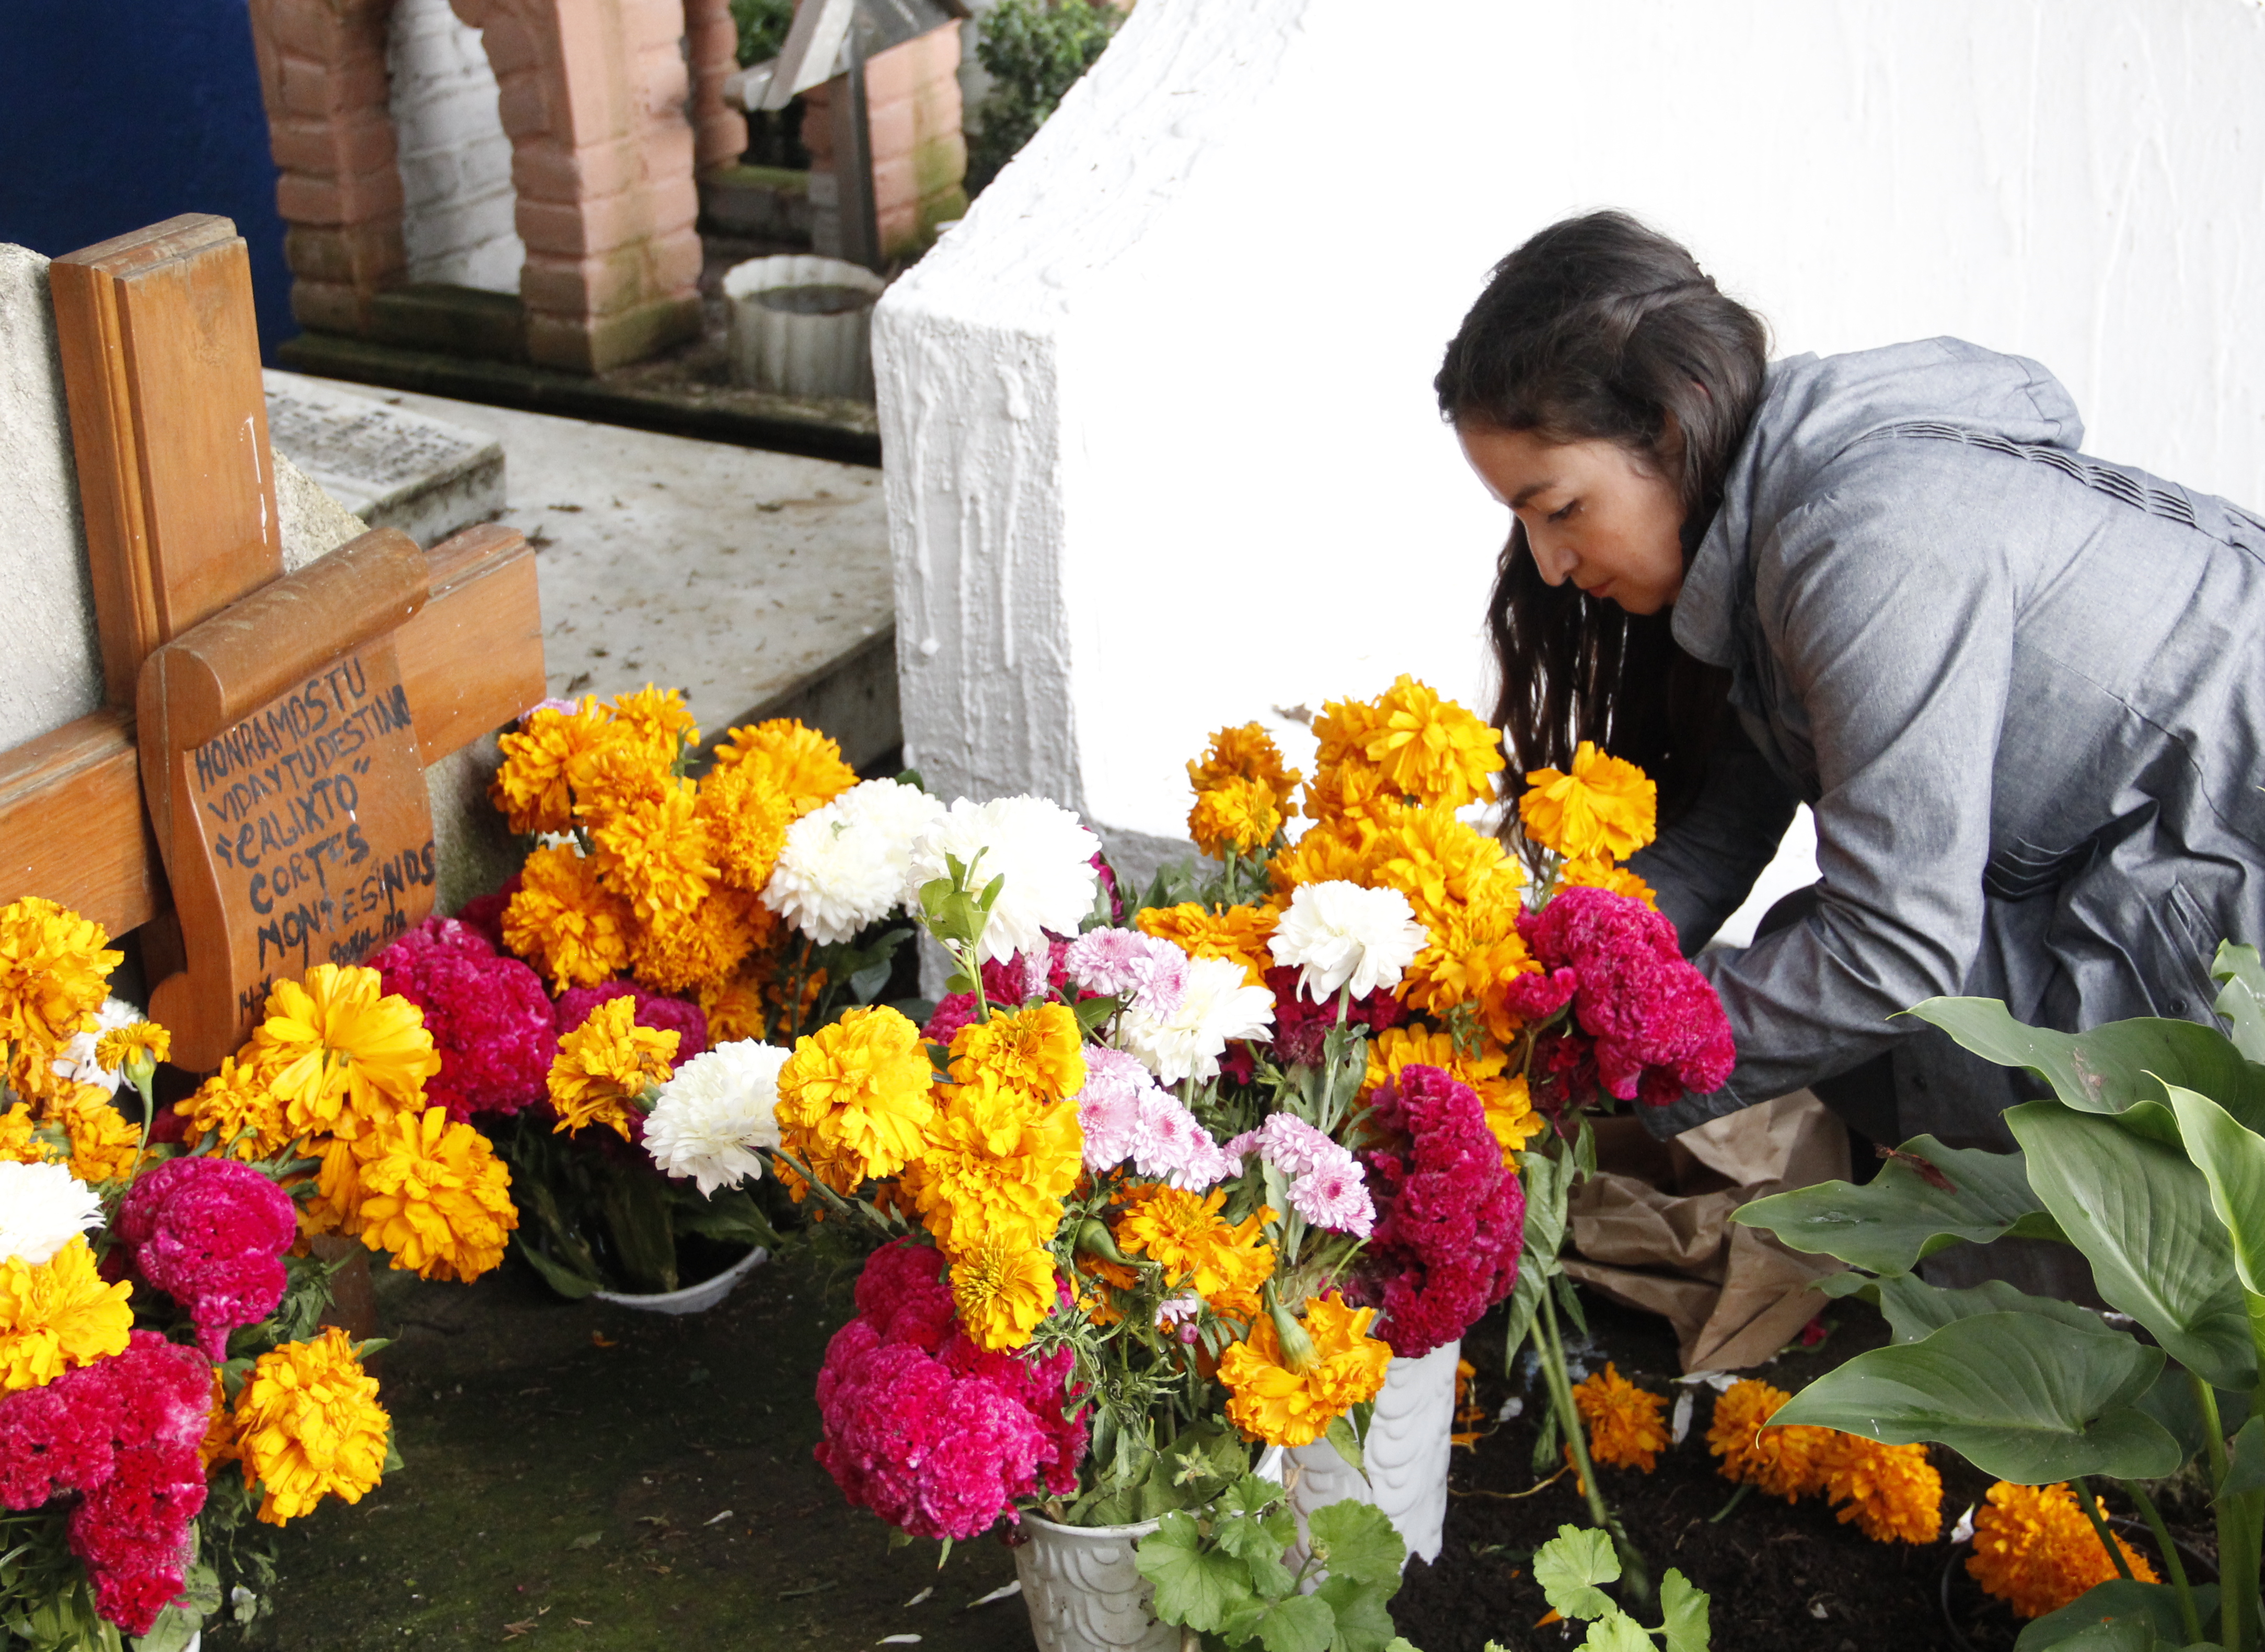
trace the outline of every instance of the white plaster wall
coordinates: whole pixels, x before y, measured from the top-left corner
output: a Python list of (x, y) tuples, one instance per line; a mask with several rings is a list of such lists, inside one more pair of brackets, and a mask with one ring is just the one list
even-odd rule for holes
[(515, 229), (511, 146), (499, 115), (499, 87), (477, 31), (458, 20), (446, 0), (398, 0), (390, 18), (387, 57), (390, 102), (404, 193), (404, 233), (411, 281), (442, 283), (517, 294), (525, 249)]
[(1365, 0), (1143, 0), (1098, 67), (952, 234), (883, 299), (875, 326), (908, 759), (945, 792), (1051, 791), (1117, 833), (1183, 834), (1185, 762), (1213, 726), (1256, 717), (1294, 737), (1275, 710), (1378, 690), (1405, 669), (1476, 706), (1489, 702), (1481, 608), (1508, 520), (1468, 477), (1429, 389), (1441, 349), (1495, 260), (1547, 222), (1599, 205), (1628, 207), (1687, 241), (1711, 273), (1770, 318), (1780, 351), (1838, 351), (1945, 332), (2041, 358), (2066, 381), (2089, 418), (2092, 450), (2265, 506), (2265, 313), (2254, 270), (2265, 225), (2265, 11), (2253, 0), (1426, 0), (1381, 10)]

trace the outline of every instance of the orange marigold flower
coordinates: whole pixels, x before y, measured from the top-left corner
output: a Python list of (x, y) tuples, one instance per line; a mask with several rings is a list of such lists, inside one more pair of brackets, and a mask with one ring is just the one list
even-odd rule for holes
[(309, 969), (303, 984), (281, 980), (272, 990), (250, 1054), (266, 1071), (269, 1086), (284, 1104), (287, 1122), (295, 1136), (327, 1132), (349, 1139), (401, 1110), (417, 1110), (423, 1105), (425, 1081), (439, 1072), (441, 1064), (419, 1008), (404, 997), (385, 993), (377, 970), (324, 963)]
[(1942, 1481), (1923, 1444), (1890, 1445), (1853, 1434), (1837, 1432), (1820, 1455), (1824, 1490), (1843, 1523), (1854, 1523), (1872, 1540), (1930, 1544), (1940, 1533)]
[(325, 1495), (356, 1503), (382, 1476), (390, 1436), (390, 1419), (378, 1402), (378, 1385), (360, 1363), (357, 1348), (334, 1326), (311, 1341), (283, 1343), (259, 1357), (236, 1403), (234, 1421), (237, 1446), (247, 1486), (266, 1493), (257, 1517), (277, 1525), (310, 1510)]
[(491, 788), (492, 801), (506, 814), (513, 833), (563, 833), (572, 828), (575, 804), (569, 776), (572, 763), (613, 737), (610, 716), (586, 696), (571, 712), (550, 707), (539, 708), (527, 717), (519, 731), (503, 735), (499, 742), (504, 759)]
[(972, 1248), (952, 1261), (949, 1277), (957, 1316), (979, 1347), (997, 1352), (1025, 1347), (1036, 1328), (1057, 1304), (1056, 1274), (1052, 1255), (1043, 1248), (1021, 1242), (1018, 1234), (993, 1234), (981, 1237)]
[(551, 979), (555, 993), (610, 979), (627, 967), (634, 916), (629, 902), (603, 885), (594, 863), (568, 845), (535, 849), (522, 867), (522, 886), (506, 906), (502, 927), (506, 945)]
[(649, 682), (643, 689), (616, 696), (611, 704), (616, 725), (673, 765), (684, 752), (698, 745), (700, 733), (681, 690), (659, 688)]
[(574, 797), (574, 817), (580, 827), (592, 828), (626, 811), (659, 803), (682, 783), (674, 772), (674, 758), (616, 725), (610, 731), (611, 738), (576, 755), (569, 764), (568, 781)]
[(1666, 1402), (1662, 1397), (1635, 1386), (1620, 1376), (1614, 1365), (1609, 1362), (1604, 1372), (1591, 1376), (1572, 1387), (1575, 1407), (1587, 1430), (1589, 1454), (1593, 1461), (1608, 1466), (1635, 1467), (1648, 1474), (1655, 1470), (1657, 1453), (1669, 1447), (1669, 1433), (1662, 1416)]
[(1309, 1299), (1302, 1325), (1312, 1344), (1312, 1356), (1304, 1371), (1291, 1370), (1270, 1314), (1256, 1314), (1247, 1339), (1230, 1344), (1220, 1356), (1217, 1374), (1230, 1393), (1227, 1406), (1228, 1418), (1247, 1437), (1285, 1446), (1306, 1445), (1324, 1434), (1331, 1422), (1357, 1404), (1374, 1399), (1382, 1387), (1392, 1354), (1388, 1344), (1366, 1334), (1377, 1314), (1373, 1308), (1351, 1308), (1334, 1294)]
[(719, 874), (710, 850), (706, 822), (699, 819), (696, 790), (689, 782), (677, 782), (656, 800), (639, 800), (609, 815), (592, 831), (594, 864), (607, 885), (628, 899), (637, 918), (651, 923), (658, 914), (693, 913), (708, 896)]
[(73, 1175), (91, 1185), (124, 1178), (129, 1174), (142, 1148), (140, 1126), (129, 1121), (98, 1085), (75, 1085), (49, 1103), (47, 1117), (63, 1128), (69, 1143), (69, 1167)]
[(548, 1079), (550, 1099), (558, 1117), (554, 1132), (573, 1132), (595, 1123), (613, 1129), (625, 1139), (632, 1139), (631, 1112), (649, 1088), (667, 1082), (681, 1037), (675, 1030), (645, 1028), (635, 1023), (636, 1000), (627, 993), (601, 1002), (579, 1027), (562, 1037)]
[(1451, 1034), (1413, 1022), (1380, 1032), (1369, 1045), (1363, 1095), (1369, 1093), (1410, 1065), (1428, 1065), (1441, 1068), (1478, 1094), (1489, 1127), (1503, 1147), (1505, 1164), (1512, 1162), (1515, 1152), (1548, 1128), (1547, 1122), (1533, 1110), (1526, 1080), (1522, 1075), (1504, 1076), (1508, 1054), (1492, 1040), (1483, 1041), (1475, 1053), (1465, 1055)]
[(1216, 786), (1198, 792), (1187, 819), (1190, 835), (1203, 854), (1219, 860), (1258, 853), (1274, 841), (1284, 826), (1286, 793), (1277, 792), (1266, 781), (1229, 776)]
[(1403, 673), (1376, 703), (1373, 724), (1359, 738), (1361, 752), (1392, 790), (1425, 804), (1457, 808), (1493, 796), (1492, 775), (1506, 766), (1497, 732), (1458, 703), (1443, 699), (1421, 681)]
[(986, 1236), (1011, 1236), (1019, 1247), (1042, 1246), (1052, 1239), (1062, 1219), (1061, 1200), (1076, 1185), (1082, 1168), (1082, 1134), (1075, 1109), (1016, 1087), (988, 1068), (976, 1068), (966, 1081), (943, 1087), (919, 1152), (904, 1171), (905, 1189), (942, 1249), (955, 1259), (969, 1255)]
[(1526, 836), (1548, 849), (1573, 860), (1602, 856), (1622, 861), (1652, 841), (1656, 833), (1657, 794), (1655, 783), (1637, 766), (1606, 753), (1586, 740), (1577, 746), (1569, 773), (1547, 768), (1527, 773), (1528, 790), (1519, 798), (1519, 814)]
[(1276, 905), (1286, 906), (1295, 888), (1306, 884), (1340, 880), (1368, 886), (1377, 828), (1366, 817), (1349, 816), (1317, 824), (1271, 857), (1267, 864)]
[(742, 966), (721, 979), (702, 980), (698, 985), (698, 998), (713, 1045), (750, 1039), (761, 1041), (768, 1037), (768, 1021), (761, 970), (754, 962), (743, 961)]
[(37, 1100), (55, 1094), (63, 1081), (54, 1071), (54, 1058), (76, 1033), (91, 1029), (107, 995), (108, 975), (123, 958), (120, 952), (106, 950), (107, 934), (102, 926), (47, 899), (29, 896), (0, 908), (0, 1042), (7, 1044), (9, 1085), (24, 1099)]
[(204, 1081), (190, 1097), (175, 1105), (193, 1136), (214, 1133), (223, 1152), (246, 1162), (273, 1156), (293, 1139), (282, 1101), (269, 1083), (264, 1065), (253, 1056), (256, 1044), (236, 1056), (224, 1058), (218, 1073)]
[[(893, 1008), (875, 1007), (851, 1008), (838, 1022), (799, 1040), (778, 1076), (779, 1102), (776, 1112), (786, 1149), (845, 1193), (864, 1179), (893, 1175), (922, 1150), (936, 1110), (930, 1095), (932, 1070), (918, 1027)], [(827, 1175), (823, 1164), (832, 1164), (846, 1182)]]
[(1758, 1379), (1744, 1379), (1733, 1385), (1716, 1400), (1708, 1435), (1709, 1452), (1722, 1459), (1718, 1472), (1727, 1479), (1752, 1485), (1766, 1496), (1783, 1497), (1788, 1503), (1823, 1487), (1823, 1458), (1835, 1430), (1803, 1425), (1769, 1427), (1767, 1419), (1792, 1397), (1788, 1392)]
[(200, 1445), (200, 1466), (208, 1475), (216, 1464), (237, 1459), (238, 1453), (235, 1436), (234, 1420), (220, 1367), (211, 1369), (211, 1395), (207, 1432)]
[(729, 886), (718, 886), (691, 912), (658, 912), (651, 921), (636, 927), (631, 937), (630, 964), (633, 973), (651, 988), (667, 993), (684, 993), (727, 978), (754, 952), (766, 934), (775, 933), (777, 920), (752, 896)]
[(1657, 909), (1656, 893), (1639, 875), (1600, 855), (1566, 860), (1558, 870), (1552, 894), (1571, 887), (1595, 887), (1642, 901)]
[(956, 1033), (950, 1046), (951, 1076), (961, 1084), (972, 1082), (979, 1073), (994, 1073), (1001, 1082), (1026, 1090), (1047, 1102), (1059, 1101), (1080, 1092), (1085, 1083), (1086, 1069), (1082, 1035), (1074, 1015), (1067, 1005), (1045, 1001), (1010, 1011), (994, 1011), (987, 1020), (968, 1023)]
[(483, 1133), (466, 1124), (451, 1121), (445, 1108), (429, 1107), (420, 1114), (403, 1114), (352, 1145), (360, 1163), (355, 1217), (366, 1248), (390, 1254), (392, 1266), (426, 1277), (471, 1281), (499, 1264), (518, 1217), (509, 1193), (510, 1174)]
[(18, 1103), (0, 1114), (0, 1162), (40, 1162), (60, 1157), (52, 1146), (34, 1134), (35, 1124), (28, 1103)]
[(1383, 718), (1376, 702), (1349, 700), (1325, 702), (1310, 726), (1318, 741), (1317, 765), (1322, 773), (1351, 766), (1374, 768), (1366, 753), (1369, 739), (1380, 727)]
[[(2066, 1482), (2029, 1488), (2001, 1481), (1992, 1484), (1974, 1518), (1974, 1553), (1966, 1562), (1968, 1571), (1988, 1593), (2006, 1602), (2019, 1617), (2035, 1618), (2060, 1609), (2096, 1584), (2118, 1575), (2114, 1563)], [(2118, 1537), (2117, 1542), (2135, 1580), (2152, 1583), (2159, 1580), (2147, 1560)]]
[(1275, 1252), (1262, 1238), (1264, 1227), (1276, 1214), (1264, 1206), (1238, 1224), (1228, 1224), (1220, 1214), (1226, 1190), (1198, 1194), (1158, 1183), (1140, 1185), (1118, 1196), (1123, 1211), (1114, 1234), (1118, 1243), (1129, 1254), (1144, 1255), (1162, 1266), (1173, 1286), (1191, 1285), (1216, 1312), (1251, 1321), (1263, 1319), (1257, 1291), (1275, 1271)]
[(1272, 906), (1234, 905), (1216, 912), (1192, 902), (1168, 907), (1142, 909), (1134, 916), (1133, 924), (1141, 933), (1175, 943), (1194, 958), (1227, 958), (1243, 966), (1248, 986), (1264, 986), (1266, 971), (1272, 964), (1269, 943), (1278, 921), (1279, 910)]
[(1301, 778), (1300, 772), (1286, 767), (1278, 746), (1261, 724), (1254, 723), (1216, 730), (1201, 761), (1186, 765), (1191, 788), (1198, 793), (1217, 788), (1228, 779), (1264, 782), (1278, 797), (1286, 797)]
[(784, 842), (787, 829), (799, 815), (794, 801), (768, 763), (741, 762), (715, 769), (700, 785), (697, 810), (708, 827), (713, 855), (724, 877), (749, 894), (759, 894), (768, 882)]
[(1382, 773), (1363, 762), (1356, 761), (1323, 768), (1306, 789), (1302, 812), (1318, 823), (1368, 818), (1386, 805), (1402, 804), (1403, 796), (1393, 789)]
[(792, 719), (776, 719), (730, 730), (714, 753), (717, 771), (746, 761), (762, 765), (790, 800), (796, 818), (817, 809), (856, 783), (856, 771), (844, 762), (837, 741)]

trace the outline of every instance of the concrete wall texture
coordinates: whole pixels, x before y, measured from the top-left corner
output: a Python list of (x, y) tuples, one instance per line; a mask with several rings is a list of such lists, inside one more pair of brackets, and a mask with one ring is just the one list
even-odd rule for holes
[[(1143, 0), (1099, 65), (944, 241), (879, 306), (874, 335), (896, 580), (907, 756), (942, 793), (1050, 792), (1111, 829), (1180, 837), (1187, 803), (1182, 766), (1213, 727), (1380, 688), (1407, 670), (1476, 706), (1489, 703), (1481, 609), (1508, 520), (1468, 475), (1429, 388), (1441, 349), (1495, 260), (1547, 222), (1597, 206), (1625, 207), (1686, 240), (1711, 274), (1770, 318), (1778, 353), (1840, 351), (1945, 332), (2040, 359), (2066, 381), (2089, 419), (2091, 450), (2265, 506), (2265, 318), (2254, 280), (2265, 197), (2265, 8), (2250, 0), (1436, 0), (1383, 11), (1358, 0)], [(1402, 112), (1388, 127), (1351, 115), (1383, 100)]]
[(517, 294), (526, 251), (515, 229), (511, 142), (499, 117), (498, 84), (478, 32), (456, 18), (447, 0), (398, 0), (389, 20), (386, 53), (390, 113), (404, 190), (403, 232), (408, 279)]

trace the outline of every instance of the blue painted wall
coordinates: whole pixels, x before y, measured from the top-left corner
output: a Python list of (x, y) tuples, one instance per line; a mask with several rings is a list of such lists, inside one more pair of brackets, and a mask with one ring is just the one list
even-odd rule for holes
[(264, 353), (300, 331), (290, 319), (282, 225), (275, 207), (275, 181), (245, 0), (0, 0), (0, 238), (54, 257), (187, 211), (229, 216), (248, 243)]

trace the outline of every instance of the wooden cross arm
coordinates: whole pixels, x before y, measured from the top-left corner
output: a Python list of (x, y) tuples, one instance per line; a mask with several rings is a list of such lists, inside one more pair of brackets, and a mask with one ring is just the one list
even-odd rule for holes
[[(162, 866), (144, 815), (134, 717), (121, 708), (108, 707), (0, 754), (0, 905), (32, 895), (47, 897), (100, 922), (113, 937), (139, 927), (168, 909)], [(402, 679), (415, 721), (421, 759), (427, 767), (521, 715), (546, 693), (534, 552), (516, 530), (483, 524), (425, 551), (430, 594), (424, 607), (395, 635)]]

